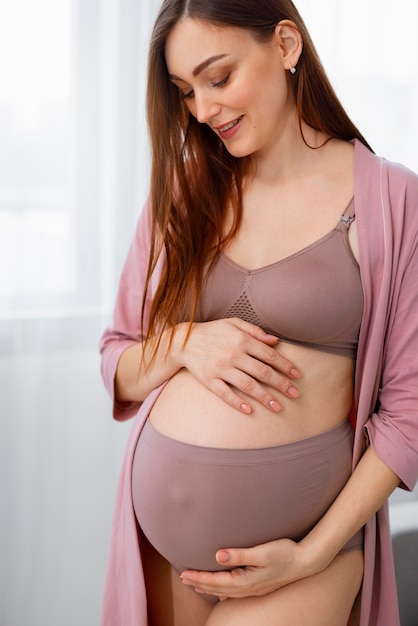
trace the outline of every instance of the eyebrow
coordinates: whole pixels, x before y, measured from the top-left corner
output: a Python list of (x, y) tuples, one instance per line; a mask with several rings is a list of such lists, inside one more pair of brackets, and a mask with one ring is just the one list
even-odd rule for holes
[[(196, 77), (211, 65), (211, 64), (228, 56), (227, 54), (221, 54), (215, 55), (210, 57), (195, 67), (192, 73), (194, 78)], [(173, 74), (169, 74), (171, 80), (182, 81), (182, 79)]]

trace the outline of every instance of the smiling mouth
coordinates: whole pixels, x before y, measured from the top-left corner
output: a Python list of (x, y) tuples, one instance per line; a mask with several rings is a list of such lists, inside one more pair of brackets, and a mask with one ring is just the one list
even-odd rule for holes
[(218, 127), (217, 129), (220, 133), (225, 132), (233, 128), (234, 127), (242, 120), (243, 116), (238, 117), (236, 120), (225, 125), (226, 126)]

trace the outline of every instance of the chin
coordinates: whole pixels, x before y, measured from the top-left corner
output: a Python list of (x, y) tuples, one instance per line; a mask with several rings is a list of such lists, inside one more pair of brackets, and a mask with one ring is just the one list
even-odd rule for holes
[(251, 156), (257, 151), (256, 149), (252, 149), (248, 146), (230, 145), (229, 146), (227, 142), (224, 142), (225, 147), (231, 155), (237, 158), (243, 158)]

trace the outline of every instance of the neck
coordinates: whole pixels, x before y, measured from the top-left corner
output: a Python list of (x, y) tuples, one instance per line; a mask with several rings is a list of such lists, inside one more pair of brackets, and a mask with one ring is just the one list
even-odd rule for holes
[(266, 184), (277, 183), (281, 181), (286, 181), (311, 168), (324, 151), (320, 149), (327, 144), (330, 138), (323, 133), (315, 130), (302, 122), (302, 130), (299, 126), (297, 116), (287, 127), (280, 139), (267, 149), (256, 154), (253, 158), (253, 180)]

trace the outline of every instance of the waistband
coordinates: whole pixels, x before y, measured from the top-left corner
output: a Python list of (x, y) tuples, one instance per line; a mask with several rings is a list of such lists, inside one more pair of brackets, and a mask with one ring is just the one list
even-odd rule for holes
[(353, 437), (354, 431), (348, 418), (338, 425), (311, 437), (293, 442), (271, 447), (255, 448), (220, 448), (203, 446), (182, 442), (160, 433), (147, 418), (140, 436), (140, 442), (144, 443), (163, 454), (179, 457), (192, 462), (211, 464), (258, 464), (283, 462), (327, 450)]

